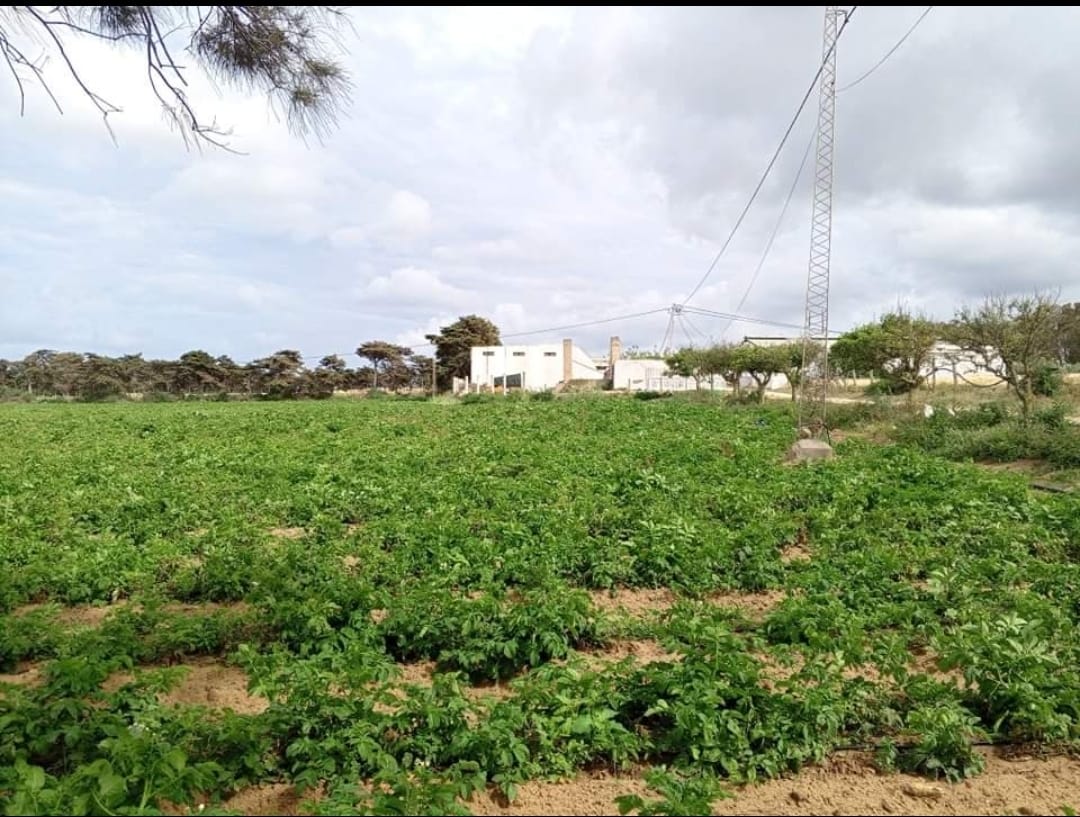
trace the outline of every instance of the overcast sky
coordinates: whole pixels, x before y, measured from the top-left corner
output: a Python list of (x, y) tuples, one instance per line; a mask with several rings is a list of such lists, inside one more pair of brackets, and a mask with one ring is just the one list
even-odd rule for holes
[[(820, 60), (823, 8), (512, 9), (354, 9), (344, 59), (354, 84), (350, 106), (328, 139), (303, 143), (274, 118), (265, 101), (193, 83), (197, 108), (233, 129), (232, 144), (247, 155), (186, 151), (149, 96), (139, 55), (88, 42), (73, 49), (90, 85), (125, 110), (111, 118), (117, 145), (55, 63), (45, 67), (66, 110), (62, 117), (32, 88), (21, 119), (15, 85), (0, 76), (0, 356), (19, 358), (38, 348), (174, 357), (193, 347), (245, 361), (285, 347), (311, 356), (352, 351), (363, 340), (379, 338), (410, 344), (461, 314), (478, 313), (515, 332), (649, 310), (682, 300), (706, 270), (772, 153)], [(879, 70), (838, 98), (831, 325), (840, 330), (901, 303), (939, 317), (989, 292), (1059, 286), (1065, 299), (1080, 298), (1080, 49), (1080, 13), (1072, 9), (938, 8)], [(776, 220), (816, 121), (815, 95), (749, 218), (693, 305), (728, 312), (737, 306)], [(809, 241), (809, 166), (743, 314), (801, 324)], [(925, 7), (861, 7), (838, 48), (839, 86), (865, 72), (898, 40)], [(595, 353), (617, 332), (627, 346), (654, 347), (663, 336), (666, 316), (536, 336), (551, 341), (568, 334)], [(783, 332), (751, 324), (734, 324), (724, 337)], [(720, 338), (725, 321), (694, 317), (696, 330)]]

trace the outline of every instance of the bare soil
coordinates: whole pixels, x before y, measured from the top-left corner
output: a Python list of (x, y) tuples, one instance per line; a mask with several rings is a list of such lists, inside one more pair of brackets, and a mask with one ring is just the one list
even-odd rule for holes
[[(65, 629), (88, 628), (97, 628), (111, 615), (121, 609), (141, 610), (141, 606), (132, 604), (127, 600), (119, 600), (114, 603), (106, 605), (77, 605), (60, 607), (50, 614), (49, 618), (56, 624)], [(230, 610), (242, 612), (250, 608), (245, 602), (211, 602), (189, 603), (169, 602), (161, 608), (169, 614), (191, 616), (208, 615), (221, 610)], [(12, 613), (17, 617), (25, 616), (40, 610), (49, 609), (48, 603), (34, 603), (17, 607)]]
[(590, 592), (593, 604), (596, 608), (606, 612), (619, 613), (636, 618), (645, 618), (654, 613), (667, 610), (677, 601), (677, 597), (669, 589), (639, 589), (619, 588), (614, 591), (598, 590)]
[[(42, 670), (43, 664), (39, 662), (25, 662), (19, 662), (14, 673), (0, 673), (0, 683), (22, 686), (37, 686), (45, 682)], [(0, 692), (1, 698), (4, 692)]]
[(269, 530), (270, 535), (277, 538), (293, 540), (301, 538), (307, 533), (303, 527), (276, 527)]
[(223, 802), (223, 808), (248, 815), (297, 815), (301, 813), (301, 804), (308, 799), (317, 800), (316, 792), (309, 792), (302, 796), (298, 794), (294, 785), (286, 783), (274, 783), (248, 787), (241, 790)]
[(723, 592), (715, 593), (709, 596), (709, 602), (717, 606), (733, 608), (748, 618), (755, 620), (763, 619), (771, 610), (787, 598), (785, 590), (770, 590), (757, 593)]
[(790, 545), (782, 550), (780, 557), (782, 562), (786, 564), (801, 561), (809, 561), (812, 557), (811, 551), (804, 544), (796, 542)]
[[(916, 814), (920, 815), (1047, 814), (1061, 814), (1063, 804), (1075, 807), (1080, 798), (1080, 760), (1067, 758), (1007, 760), (996, 753), (988, 754), (986, 773), (968, 781), (952, 784), (907, 775), (877, 773), (866, 756), (847, 752), (791, 777), (735, 789), (733, 798), (716, 801), (712, 813), (719, 815), (751, 815)], [(532, 782), (521, 785), (518, 800), (508, 806), (493, 795), (478, 796), (467, 805), (476, 815), (617, 815), (614, 797), (623, 794), (637, 794), (648, 800), (656, 797), (638, 776), (621, 777), (604, 774), (582, 775), (565, 782)]]
[(657, 641), (650, 639), (641, 639), (637, 640), (616, 641), (601, 649), (584, 653), (586, 657), (586, 664), (593, 669), (631, 657), (639, 664), (645, 664), (655, 662), (665, 662), (672, 663), (682, 660), (682, 656), (678, 653), (674, 653), (667, 650)]
[[(203, 659), (177, 665), (187, 670), (179, 684), (170, 691), (159, 696), (162, 703), (169, 705), (200, 705), (223, 709), (231, 709), (239, 714), (257, 714), (262, 712), (270, 705), (266, 698), (248, 692), (248, 677), (242, 670), (213, 659)], [(125, 672), (112, 674), (101, 686), (105, 692), (113, 692), (134, 680), (135, 675)]]
[[(65, 628), (97, 628), (111, 614), (117, 610), (127, 606), (127, 601), (121, 600), (113, 604), (105, 605), (79, 605), (59, 608), (49, 617), (57, 624)], [(48, 603), (35, 603), (18, 607), (12, 613), (17, 617), (21, 617), (49, 607)]]

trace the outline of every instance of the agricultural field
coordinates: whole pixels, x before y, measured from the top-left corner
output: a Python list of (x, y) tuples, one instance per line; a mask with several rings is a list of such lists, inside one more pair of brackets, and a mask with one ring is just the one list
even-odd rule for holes
[(783, 463), (793, 425), (786, 404), (741, 410), (699, 401), (583, 398), (545, 401), (361, 401), (0, 406), (0, 775), (0, 803), (9, 814), (431, 814), (1044, 813), (1067, 814), (1080, 807), (1080, 763), (1070, 755), (1080, 735), (1080, 506), (1070, 495), (1035, 495), (1022, 476), (953, 463), (905, 446), (843, 440), (833, 461), (808, 468)]

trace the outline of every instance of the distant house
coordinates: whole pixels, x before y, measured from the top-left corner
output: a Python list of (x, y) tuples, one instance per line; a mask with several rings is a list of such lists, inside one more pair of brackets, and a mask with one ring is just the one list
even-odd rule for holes
[[(936, 380), (939, 376), (946, 379), (951, 378), (954, 383), (962, 381), (967, 378), (983, 379), (987, 374), (986, 361), (980, 356), (964, 350), (954, 344), (940, 340), (932, 346), (930, 359), (923, 371), (923, 375), (932, 381)], [(745, 336), (742, 342), (751, 345), (764, 347), (803, 342), (802, 336)], [(782, 375), (775, 375), (769, 387), (775, 389), (787, 387), (787, 379)], [(829, 340), (830, 349), (838, 337), (834, 337)], [(814, 338), (816, 343), (822, 343), (823, 338)], [(992, 353), (989, 357), (993, 363)]]
[(505, 386), (530, 391), (544, 391), (573, 382), (605, 380), (607, 360), (594, 358), (573, 343), (572, 339), (565, 339), (560, 343), (472, 347), (470, 358), (470, 376), (468, 384), (463, 384), (463, 389), (497, 389)]
[(722, 379), (718, 376), (700, 378), (700, 382), (692, 377), (670, 374), (666, 360), (659, 358), (634, 358), (616, 359), (613, 369), (612, 388), (630, 391), (662, 391), (666, 392), (691, 391), (698, 389), (721, 389), (725, 387)]

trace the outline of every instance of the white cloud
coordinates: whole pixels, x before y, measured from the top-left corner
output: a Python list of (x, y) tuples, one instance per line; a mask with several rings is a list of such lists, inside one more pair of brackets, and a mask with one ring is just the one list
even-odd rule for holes
[[(491, 316), (507, 334), (656, 309), (684, 298), (705, 271), (753, 187), (820, 56), (821, 9), (719, 8), (551, 9), (365, 8), (351, 14), (358, 40), (346, 39), (353, 105), (325, 142), (296, 140), (269, 112), (264, 99), (223, 90), (192, 72), (191, 101), (236, 133), (232, 143), (247, 155), (186, 151), (162, 121), (138, 52), (83, 41), (71, 52), (86, 68), (86, 81), (125, 109), (112, 119), (120, 147), (113, 147), (99, 117), (54, 63), (47, 66), (67, 115), (59, 117), (37, 93), (19, 120), (14, 87), (0, 79), (0, 102), (10, 114), (0, 166), (0, 281), (0, 355), (23, 356), (31, 345), (172, 356), (195, 346), (247, 360), (287, 345), (310, 355), (347, 351), (372, 336), (413, 343), (466, 312)], [(959, 300), (978, 297), (984, 290), (1062, 283), (1066, 298), (1080, 298), (1080, 280), (1072, 272), (1080, 220), (1080, 166), (1072, 101), (1080, 91), (1080, 18), (1058, 10), (998, 8), (978, 15), (938, 6), (890, 61), (838, 100), (832, 320), (840, 328), (873, 315), (902, 297), (946, 317)], [(787, 192), (812, 125), (807, 114), (738, 234), (693, 303), (729, 312), (741, 299)], [(786, 322), (801, 322), (809, 238), (809, 168), (743, 312)], [(842, 83), (874, 64), (915, 18), (912, 8), (862, 8), (842, 39), (839, 63)], [(658, 342), (668, 320), (664, 314), (568, 332), (589, 349), (603, 350), (608, 334), (646, 348)], [(726, 322), (702, 317), (694, 321), (706, 335), (720, 332)], [(727, 336), (764, 331), (754, 324), (735, 324)], [(717, 49), (716, 32), (739, 32)]]
[(406, 305), (423, 304), (429, 307), (454, 307), (466, 305), (469, 299), (469, 292), (444, 282), (436, 272), (415, 267), (403, 267), (392, 271), (388, 274), (376, 277), (355, 291), (357, 296), (364, 304), (389, 304)]

